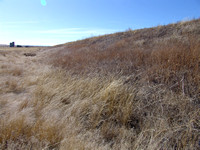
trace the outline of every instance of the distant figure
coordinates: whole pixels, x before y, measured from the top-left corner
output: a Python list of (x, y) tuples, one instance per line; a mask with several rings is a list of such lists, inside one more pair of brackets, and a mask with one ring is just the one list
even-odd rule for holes
[(15, 42), (11, 42), (10, 45), (10, 47), (15, 47)]

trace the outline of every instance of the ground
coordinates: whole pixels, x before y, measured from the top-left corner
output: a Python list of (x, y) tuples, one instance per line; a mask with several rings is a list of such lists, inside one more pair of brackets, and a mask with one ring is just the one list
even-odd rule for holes
[(0, 149), (59, 149), (63, 150), (68, 149), (94, 149), (105, 150), (110, 149), (121, 150), (132, 149), (159, 150), (171, 149), (176, 150), (181, 149), (192, 150), (198, 150), (200, 146), (200, 48), (200, 20), (193, 20), (193, 21), (146, 29), (124, 32), (91, 38), (52, 47), (14, 48), (10, 48), (0, 47)]

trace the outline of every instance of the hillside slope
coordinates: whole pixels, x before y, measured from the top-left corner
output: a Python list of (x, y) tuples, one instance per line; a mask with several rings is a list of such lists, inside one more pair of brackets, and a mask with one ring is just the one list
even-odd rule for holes
[(179, 85), (174, 86), (177, 82), (180, 82), (183, 77), (185, 81), (184, 86), (185, 90), (183, 92), (191, 97), (199, 93), (199, 59), (200, 53), (199, 49), (200, 45), (200, 19), (188, 22), (184, 22), (151, 28), (124, 32), (103, 36), (91, 38), (58, 46), (54, 53), (50, 55), (53, 59), (50, 61), (56, 66), (64, 68), (78, 74), (88, 74), (93, 73), (104, 74), (112, 74), (121, 76), (138, 75), (146, 81), (144, 82), (149, 82), (157, 84), (166, 84), (164, 86), (176, 88), (173, 90), (179, 91), (183, 90), (179, 83)]
[(91, 38), (39, 50), (30, 51), (37, 55), (33, 57), (27, 57), (23, 54), (27, 51), (12, 51), (0, 50), (0, 79), (0, 149), (59, 149), (63, 150), (68, 149), (94, 149), (105, 150), (110, 149), (121, 150), (132, 149), (159, 150), (171, 149), (175, 150), (182, 149), (191, 149), (198, 150), (200, 146), (200, 29), (200, 19), (184, 22), (140, 30), (129, 31)]

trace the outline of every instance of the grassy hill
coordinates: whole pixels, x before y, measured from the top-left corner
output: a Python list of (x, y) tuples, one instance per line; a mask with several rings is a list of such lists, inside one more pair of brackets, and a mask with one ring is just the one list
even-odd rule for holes
[[(135, 76), (137, 76), (137, 81), (143, 81), (139, 83), (149, 83), (157, 85), (161, 84), (170, 90), (184, 94), (190, 97), (198, 97), (199, 89), (199, 61), (200, 53), (199, 49), (200, 45), (200, 20), (195, 20), (188, 22), (184, 22), (151, 28), (124, 32), (103, 36), (91, 38), (84, 40), (66, 44), (64, 45), (58, 46), (58, 50), (50, 56), (53, 58), (52, 63), (56, 66), (69, 70), (74, 73), (84, 75), (92, 73), (92, 74), (96, 73), (104, 75), (111, 74), (115, 76), (131, 76), (129, 80)], [(181, 84), (184, 83), (184, 86)]]
[(123, 32), (91, 38), (79, 41), (68, 43), (31, 52), (36, 53), (36, 57), (25, 57), (22, 51), (0, 51), (1, 56), (0, 59), (1, 63), (0, 102), (0, 149), (9, 149), (67, 149), (137, 149), (158, 150), (171, 149), (175, 150), (182, 149), (192, 149), (196, 150), (200, 148), (200, 29), (200, 19), (195, 20), (151, 28)]

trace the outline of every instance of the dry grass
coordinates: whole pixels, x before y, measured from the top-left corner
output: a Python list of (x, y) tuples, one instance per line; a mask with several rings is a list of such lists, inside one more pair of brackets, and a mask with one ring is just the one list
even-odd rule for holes
[[(48, 144), (43, 146), (51, 147), (54, 146), (61, 149), (65, 149), (69, 146), (72, 149), (91, 149), (95, 147), (98, 149), (125, 149), (129, 148), (134, 149), (174, 149), (175, 147), (178, 149), (191, 149), (198, 146), (199, 120), (200, 112), (198, 107), (194, 105), (192, 100), (182, 95), (178, 95), (167, 91), (167, 89), (163, 89), (159, 86), (145, 87), (138, 87), (136, 83), (131, 86), (126, 84), (126, 78), (118, 78), (112, 77), (108, 78), (96, 77), (91, 78), (87, 77), (74, 77), (70, 74), (66, 74), (58, 70), (56, 72), (50, 69), (41, 74), (40, 78), (32, 94), (33, 98), (28, 102), (21, 103), (18, 107), (19, 114), (23, 112), (31, 109), (30, 115), (32, 119), (35, 118), (32, 122), (26, 121), (30, 118), (26, 118), (21, 119), (21, 115), (17, 115), (14, 121), (5, 120), (9, 125), (4, 125), (1, 131), (4, 140), (8, 139), (14, 142), (18, 142), (17, 138), (26, 137), (27, 140), (33, 137), (37, 139), (41, 142)], [(13, 124), (16, 124), (15, 128), (8, 126)], [(13, 132), (16, 134), (11, 134)]]
[(3, 51), (1, 50), (6, 51), (36, 51), (40, 49), (45, 48), (46, 47), (0, 47), (0, 51)]
[[(110, 74), (114, 74), (117, 76), (126, 75), (132, 75), (132, 74), (140, 76), (142, 79), (141, 83), (148, 82), (155, 84), (163, 84), (172, 90), (176, 92), (181, 92), (186, 95), (191, 97), (198, 96), (200, 84), (200, 77), (199, 73), (200, 69), (199, 65), (200, 63), (200, 42), (193, 36), (188, 36), (188, 43), (185, 43), (176, 39), (170, 39), (155, 45), (153, 48), (146, 50), (142, 50), (143, 46), (140, 48), (130, 49), (124, 41), (117, 42), (115, 46), (111, 47), (106, 50), (102, 51), (96, 50), (89, 47), (87, 51), (73, 51), (63, 56), (54, 57), (53, 62), (55, 66), (58, 66), (71, 71), (76, 74), (85, 74), (96, 73), (104, 75)], [(124, 46), (126, 48), (120, 48)]]
[(110, 149), (142, 149), (153, 150), (158, 149), (162, 150), (169, 149), (192, 149), (196, 150), (200, 148), (200, 94), (200, 50), (199, 19), (194, 21), (153, 28), (134, 31), (130, 30), (126, 32), (92, 38), (51, 48), (41, 52), (37, 52), (36, 58), (24, 57), (22, 52), (18, 53), (2, 51), (0, 57), (1, 65), (0, 112), (0, 149), (76, 149), (80, 150), (89, 149), (97, 149), (101, 150)]

